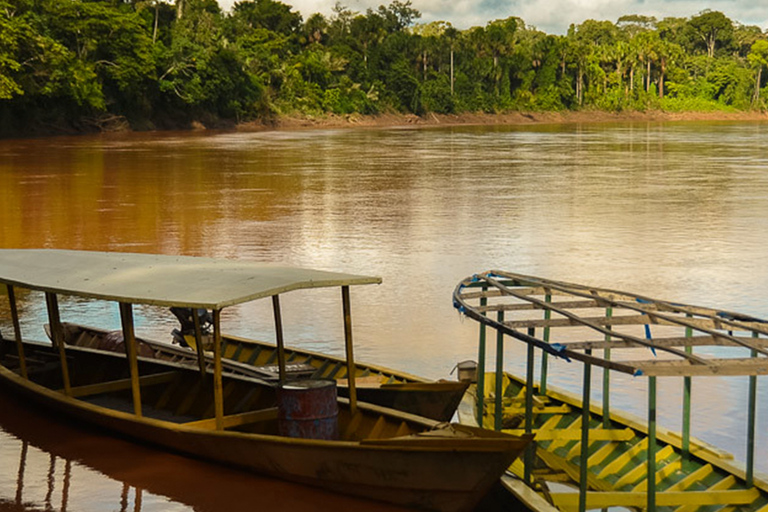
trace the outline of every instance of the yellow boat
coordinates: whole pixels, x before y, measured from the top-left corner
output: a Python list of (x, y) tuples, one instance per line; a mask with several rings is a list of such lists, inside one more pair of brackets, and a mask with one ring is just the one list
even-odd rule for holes
[[(15, 339), (0, 341), (0, 386), (47, 410), (62, 413), (120, 435), (199, 458), (333, 491), (408, 506), (438, 510), (471, 510), (528, 443), (531, 436), (513, 436), (455, 424), (447, 424), (357, 401), (351, 323), (350, 286), (379, 283), (379, 278), (219, 259), (78, 251), (0, 249), (0, 284), (5, 284)], [(286, 379), (279, 296), (292, 290), (319, 287), (341, 287), (350, 399), (335, 396), (333, 381), (317, 380), (302, 384)], [(132, 311), (135, 304), (205, 308), (213, 311), (213, 370), (208, 370), (203, 359), (199, 368), (138, 356)], [(223, 308), (262, 298), (271, 298), (275, 314), (280, 382), (277, 387), (251, 377), (223, 374), (221, 356), (221, 312)], [(125, 354), (65, 345), (63, 339), (58, 296), (62, 295), (118, 303), (123, 329)], [(17, 288), (44, 292), (54, 343), (50, 344), (23, 341), (16, 294)]]
[[(533, 433), (537, 438), (524, 457), (509, 468), (520, 480), (507, 482), (510, 489), (521, 497), (524, 483), (561, 511), (619, 507), (686, 512), (703, 511), (768, 512), (768, 479), (754, 471), (756, 376), (768, 374), (768, 322), (748, 315), (658, 300), (634, 294), (495, 270), (465, 278), (454, 291), (454, 304), (461, 312), (480, 322), (480, 361), (486, 362), (486, 331), (495, 331), (496, 351), (495, 373), (478, 370), (478, 381), (460, 410), (460, 421), (513, 434)], [(741, 375), (750, 380), (745, 418), (747, 443), (746, 464), (737, 463), (732, 455), (690, 436), (691, 415), (690, 398), (694, 377), (703, 378), (709, 375)], [(633, 417), (610, 408), (611, 370), (648, 379), (648, 418)], [(679, 434), (656, 425), (656, 377), (683, 377), (683, 431)], [(581, 397), (552, 387), (546, 380), (551, 356), (582, 363), (583, 379)], [(503, 372), (504, 343), (512, 340), (528, 345), (527, 376), (523, 379)], [(591, 404), (591, 367), (603, 367), (602, 405)], [(538, 382), (534, 381), (534, 349), (543, 351)], [(697, 349), (708, 346), (720, 347), (708, 353)]]
[[(355, 363), (358, 400), (441, 421), (451, 421), (468, 387), (468, 382), (444, 381), (430, 381), (410, 374), (379, 366), (363, 363)], [(279, 378), (277, 359), (278, 354), (276, 345), (240, 337), (223, 334), (221, 344), (223, 370), (229, 373), (254, 377), (269, 382), (277, 382)], [(349, 388), (347, 384), (347, 366), (343, 359), (324, 354), (285, 346), (286, 373), (292, 378), (333, 379), (337, 380), (339, 396), (349, 397)], [(165, 343), (144, 338), (137, 338), (140, 355), (192, 365), (197, 365), (195, 334), (188, 334), (184, 336), (185, 346)], [(72, 323), (63, 323), (63, 337), (66, 344), (111, 350), (122, 350), (122, 345), (112, 338), (122, 339), (120, 333)], [(209, 349), (212, 337), (203, 323), (203, 345)], [(205, 362), (208, 367), (213, 366), (213, 353), (205, 350)], [(50, 327), (46, 325), (46, 333), (51, 337)], [(191, 312), (191, 308), (184, 308), (186, 312)], [(180, 332), (175, 330), (174, 335), (179, 336)]]

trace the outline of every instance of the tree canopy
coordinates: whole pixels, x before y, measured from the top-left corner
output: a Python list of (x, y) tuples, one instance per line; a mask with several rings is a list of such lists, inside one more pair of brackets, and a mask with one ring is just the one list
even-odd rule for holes
[(628, 13), (616, 21), (590, 20), (571, 26), (566, 36), (547, 34), (513, 16), (461, 31), (444, 21), (418, 24), (421, 14), (409, 1), (396, 0), (361, 14), (338, 2), (330, 17), (314, 14), (305, 19), (289, 5), (277, 0), (241, 0), (227, 13), (213, 0), (177, 0), (173, 5), (162, 0), (0, 0), (0, 133), (13, 135), (61, 129), (87, 130), (129, 125), (137, 129), (189, 126), (194, 120), (209, 124), (261, 119), (296, 113), (305, 115), (401, 112), (421, 114), (478, 111), (594, 109), (617, 110), (676, 110), (765, 109), (768, 36), (760, 27), (742, 25), (717, 11), (704, 11), (687, 18), (656, 18)]

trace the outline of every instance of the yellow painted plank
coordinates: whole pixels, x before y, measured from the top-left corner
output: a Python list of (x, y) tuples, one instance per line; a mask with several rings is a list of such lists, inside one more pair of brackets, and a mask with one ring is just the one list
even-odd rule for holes
[[(716, 494), (717, 491), (723, 491), (731, 488), (736, 482), (734, 475), (729, 475), (708, 488), (705, 492), (709, 494)], [(697, 509), (699, 504), (693, 503), (689, 503), (675, 509), (675, 512), (695, 512)], [(735, 504), (730, 502), (726, 502), (722, 504)], [(756, 497), (755, 495), (755, 500), (759, 495), (759, 491)], [(753, 488), (751, 490), (757, 491), (757, 489)], [(714, 504), (721, 504), (719, 503), (711, 503)]]
[[(740, 505), (752, 503), (760, 494), (756, 488), (739, 490), (702, 491), (684, 492), (659, 492), (656, 497), (656, 504), (660, 507), (679, 507), (683, 505), (695, 508), (707, 505)], [(616, 506), (644, 508), (647, 503), (647, 493), (621, 492), (587, 492), (587, 509), (605, 508)], [(550, 496), (557, 507), (564, 511), (575, 510), (579, 507), (579, 492), (568, 492), (566, 493), (551, 493)]]
[[(578, 483), (580, 479), (580, 467), (555, 454), (543, 449), (538, 449), (537, 454), (542, 461), (550, 468), (556, 470), (566, 473), (572, 481)], [(587, 478), (587, 485), (589, 489), (601, 491), (609, 491), (613, 489), (608, 481), (599, 479), (592, 473), (588, 471)]]
[[(223, 429), (257, 422), (274, 420), (278, 418), (278, 407), (247, 412), (223, 417)], [(193, 422), (188, 422), (183, 424), (184, 426), (211, 430), (216, 430), (216, 418), (210, 418)]]
[(622, 468), (634, 457), (643, 450), (647, 449), (648, 443), (648, 438), (644, 438), (618, 457), (605, 466), (601, 472), (597, 476), (601, 479), (618, 472)]
[[(682, 463), (680, 459), (665, 465), (656, 472), (656, 483), (658, 484), (675, 472), (681, 469)], [(648, 480), (649, 479), (645, 478), (637, 484), (632, 490), (632, 492), (647, 492)]]
[(666, 489), (664, 492), (684, 491), (685, 490), (695, 483), (705, 478), (714, 471), (711, 464), (707, 464), (687, 476), (675, 484)]
[(765, 505), (759, 509), (754, 512), (768, 512), (768, 504)]
[[(88, 385), (79, 386), (71, 388), (72, 397), (80, 397), (131, 389), (132, 383), (131, 379), (129, 378)], [(149, 386), (173, 381), (177, 376), (179, 372), (173, 371), (163, 373), (146, 375), (139, 378), (139, 384), (142, 386)]]
[[(581, 429), (546, 429), (542, 428), (533, 430), (537, 441), (549, 441), (557, 439), (564, 440), (581, 440)], [(634, 432), (630, 429), (595, 429), (589, 431), (589, 439), (591, 444), (594, 441), (625, 441), (634, 438)], [(505, 429), (504, 432), (513, 435), (521, 435), (525, 433), (524, 429)], [(571, 454), (566, 458), (571, 458)]]
[[(608, 443), (596, 451), (589, 457), (588, 462), (588, 467), (593, 467), (600, 464), (604, 460), (615, 450), (619, 447), (619, 443)], [(630, 429), (629, 430), (633, 432), (633, 438), (635, 432)]]
[[(618, 489), (625, 485), (638, 482), (640, 478), (646, 479), (647, 471), (647, 462), (640, 464), (623, 475), (614, 483), (614, 488)], [(668, 445), (656, 452), (655, 457), (657, 463), (671, 456), (674, 452), (674, 449)]]
[(555, 429), (562, 419), (564, 415), (554, 415), (546, 421), (540, 428), (542, 430)]
[[(602, 441), (625, 441), (633, 439), (635, 435), (631, 429), (605, 429), (601, 428), (589, 429), (588, 447), (591, 447), (595, 442)], [(581, 454), (581, 442), (578, 442), (571, 448), (566, 456), (567, 459), (572, 459)], [(579, 431), (578, 437), (573, 438), (580, 441), (581, 437), (581, 431)], [(569, 432), (572, 436), (574, 431)]]
[[(557, 449), (561, 447), (566, 445), (569, 441), (568, 439), (564, 439), (560, 438), (562, 439), (557, 439), (551, 442), (549, 446), (546, 447), (547, 451), (553, 452)], [(580, 432), (582, 420), (580, 415), (563, 430), (574, 430)]]
[[(533, 408), (533, 414), (567, 414), (573, 411), (570, 406), (564, 405), (558, 406), (549, 406), (541, 408)], [(525, 414), (525, 406), (507, 406), (502, 409), (505, 416), (509, 416), (517, 414)], [(490, 409), (495, 409), (492, 403)]]
[(517, 458), (508, 469), (512, 473), (516, 476), (522, 479), (524, 475), (524, 465), (523, 461), (519, 458)]

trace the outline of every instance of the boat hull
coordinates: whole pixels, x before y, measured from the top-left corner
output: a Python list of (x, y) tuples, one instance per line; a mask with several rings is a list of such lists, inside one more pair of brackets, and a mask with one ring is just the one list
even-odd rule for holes
[[(667, 506), (680, 507), (696, 504), (700, 507), (689, 510), (704, 510), (712, 506), (730, 504), (739, 512), (768, 511), (768, 483), (756, 477), (753, 488), (744, 483), (744, 470), (735, 466), (731, 455), (694, 438), (690, 442), (690, 455), (682, 465), (682, 435), (657, 426), (657, 483), (658, 500), (665, 500)], [(590, 407), (593, 419), (590, 429), (590, 443), (587, 454), (590, 463), (587, 475), (588, 508), (626, 507), (631, 508), (642, 507), (647, 501), (646, 475), (637, 470), (645, 468), (648, 431), (643, 419), (613, 409), (610, 414), (610, 427), (606, 428), (602, 421), (602, 408)], [(579, 397), (549, 385), (545, 394), (538, 395), (538, 387), (534, 390), (540, 403), (547, 405), (534, 408), (534, 431), (537, 435), (536, 448), (539, 469), (547, 467), (551, 474), (559, 476), (553, 481), (578, 487), (580, 480), (580, 445), (583, 404)], [(525, 381), (520, 377), (505, 373), (502, 384), (504, 422), (520, 417), (523, 397), (525, 393)], [(476, 426), (477, 405), (475, 389), (471, 388), (459, 411), (459, 422)], [(578, 504), (578, 493), (550, 490), (546, 497), (562, 510), (574, 510)], [(489, 391), (495, 389), (495, 375), (488, 372), (485, 376), (486, 393), (483, 420), (485, 426), (493, 426), (495, 405)], [(517, 460), (510, 468), (510, 472), (522, 477), (523, 465)], [(514, 434), (522, 431), (522, 423), (504, 431)], [(546, 482), (548, 477), (542, 472), (539, 481)], [(716, 491), (728, 491), (719, 497)]]
[[(68, 396), (23, 378), (4, 366), (0, 366), (0, 381), (6, 389), (44, 408), (133, 439), (202, 459), (279, 478), (346, 494), (384, 501), (405, 506), (447, 511), (468, 510), (481, 498), (528, 442), (527, 438), (508, 436), (485, 437), (481, 430), (476, 442), (438, 437), (382, 439), (367, 441), (327, 441), (296, 439), (234, 431), (196, 428), (110, 409)], [(69, 348), (68, 356), (76, 360), (77, 348)]]

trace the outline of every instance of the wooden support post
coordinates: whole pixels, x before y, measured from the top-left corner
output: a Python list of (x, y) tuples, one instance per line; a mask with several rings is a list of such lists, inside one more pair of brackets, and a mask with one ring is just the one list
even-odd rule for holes
[(656, 385), (656, 377), (648, 377), (648, 438), (647, 461), (647, 512), (656, 512), (656, 400), (657, 396)]
[[(480, 321), (478, 358), (477, 379), (477, 410), (476, 412), (478, 425), (483, 428), (484, 408), (485, 376), (486, 346), (486, 325)], [(480, 300), (480, 306), (484, 308), (487, 304), (487, 297), (483, 296)], [(487, 286), (482, 286), (483, 293), (487, 292)], [(484, 310), (482, 315), (487, 316)]]
[(142, 416), (141, 396), (138, 365), (137, 358), (137, 348), (134, 329), (133, 313), (131, 304), (121, 302), (119, 305), (123, 334), (124, 343), (130, 374), (134, 413), (138, 417)]
[(279, 299), (279, 295), (274, 295), (272, 298), (276, 337), (277, 354), (279, 373), (279, 383), (284, 384), (286, 380), (286, 364), (283, 334), (281, 312)]
[[(540, 383), (540, 395), (546, 395), (547, 391), (548, 363), (548, 354), (546, 351), (542, 351)], [(549, 344), (550, 338), (550, 326), (545, 326), (543, 333), (543, 341)], [(544, 319), (547, 320), (551, 319), (551, 310), (547, 309), (544, 313)], [(545, 294), (545, 302), (551, 303), (551, 294)]]
[(192, 308), (192, 313), (195, 335), (195, 339), (198, 364), (202, 379), (205, 379), (206, 373), (206, 366), (204, 348), (204, 344), (202, 338), (202, 331), (199, 312), (197, 308)]
[[(691, 401), (692, 381), (692, 377), (683, 377), (683, 407), (682, 430), (682, 436), (681, 455), (684, 462), (690, 461), (690, 431), (691, 409)], [(693, 331), (691, 327), (686, 327), (686, 337), (689, 338), (693, 336)], [(692, 354), (692, 346), (686, 344), (685, 349), (685, 353)], [(692, 314), (688, 314), (687, 317), (691, 318)]]
[[(591, 383), (591, 364), (584, 364), (583, 377), (582, 414), (580, 456), (579, 491), (579, 512), (585, 512), (587, 503), (588, 479), (588, 468), (590, 413)], [(585, 353), (591, 356), (591, 350), (587, 349)]]
[(357, 412), (357, 400), (355, 378), (356, 369), (354, 360), (353, 347), (353, 341), (351, 317), (351, 306), (349, 286), (342, 286), (342, 295), (344, 322), (344, 326), (347, 369), (347, 376), (349, 391), (350, 411), (353, 416)]
[[(503, 339), (504, 335), (501, 330), (497, 330), (496, 362), (495, 375), (495, 400), (494, 423), (494, 429), (497, 431), (501, 430), (503, 413), (503, 402), (502, 397), (503, 389), (502, 385), (503, 381)], [(503, 323), (504, 319), (504, 311), (500, 309), (497, 313), (497, 319), (499, 323)]]
[(53, 341), (54, 346), (58, 349), (61, 367), (63, 385), (66, 396), (71, 396), (71, 388), (68, 367), (61, 323), (60, 318), (57, 296), (51, 292), (46, 292), (46, 302)]
[(21, 331), (16, 299), (14, 287), (11, 285), (7, 285), (7, 289), (14, 332), (20, 367), (20, 373), (23, 378), (28, 379), (28, 376)]
[(213, 341), (214, 363), (214, 397), (216, 428), (218, 430), (223, 430), (223, 419), (224, 413), (222, 375), (221, 332), (221, 309), (213, 309), (214, 337)]
[[(608, 429), (611, 427), (610, 416), (610, 369), (604, 366), (603, 371), (603, 424), (604, 428)], [(611, 348), (604, 348), (604, 360), (610, 360), (611, 356)], [(611, 318), (613, 309), (611, 306), (606, 309), (606, 318)], [(606, 334), (604, 338), (606, 342), (610, 342), (612, 338), (610, 334)], [(611, 328), (609, 324), (606, 329), (610, 330)]]
[[(746, 472), (745, 482), (748, 488), (754, 486), (754, 463), (755, 441), (756, 407), (757, 387), (757, 376), (749, 376), (748, 418), (747, 437)], [(751, 350), (751, 357), (757, 357), (757, 351)], [(753, 332), (753, 338), (759, 337), (758, 332)]]
[[(527, 348), (527, 376), (525, 400), (525, 432), (530, 435), (533, 430), (533, 399), (534, 377), (534, 345), (528, 343)], [(532, 483), (531, 477), (534, 461), (535, 445), (535, 441), (529, 444), (526, 448), (524, 456), (524, 482), (531, 487)], [(535, 328), (528, 328), (528, 336), (535, 337)]]

